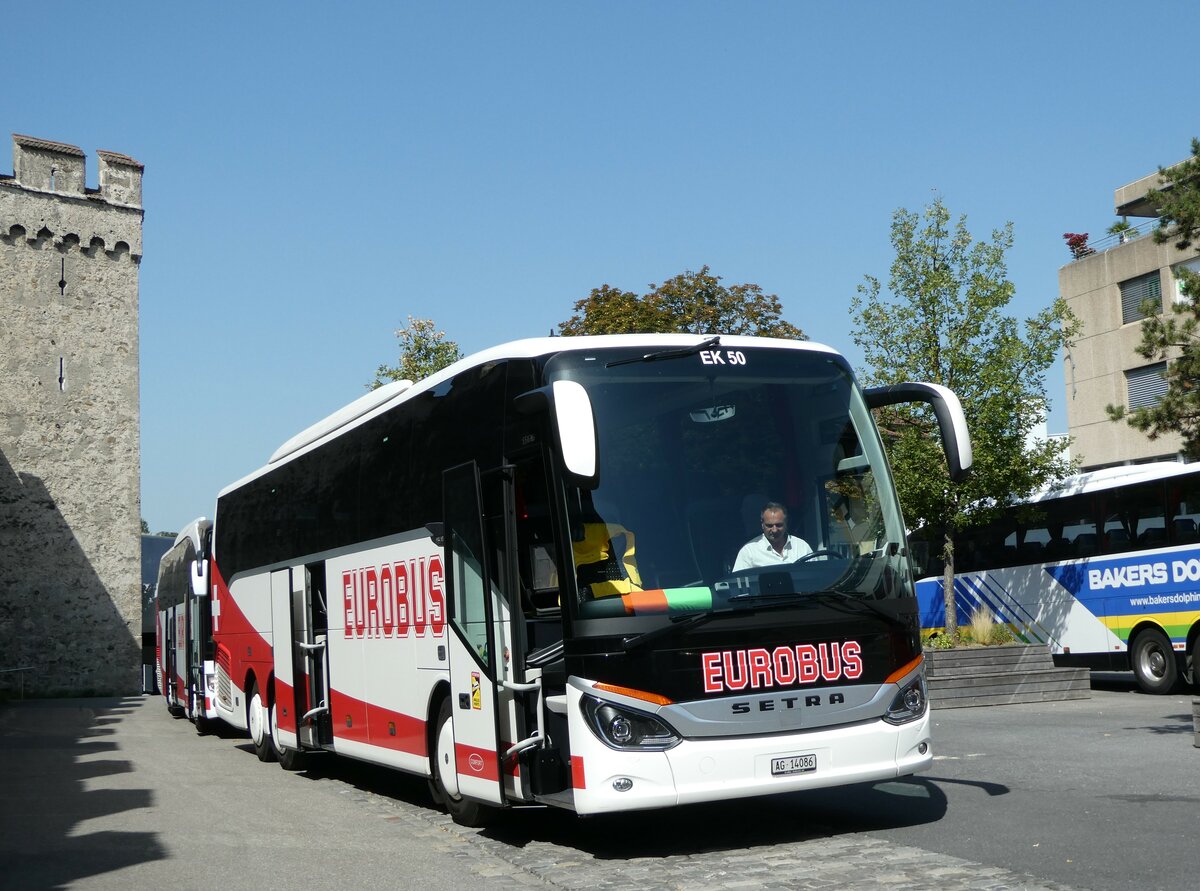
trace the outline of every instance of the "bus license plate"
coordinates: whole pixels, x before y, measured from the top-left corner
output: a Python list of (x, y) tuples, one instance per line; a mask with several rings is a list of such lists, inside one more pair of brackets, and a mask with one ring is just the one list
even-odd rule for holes
[(817, 766), (815, 753), (801, 755), (773, 758), (771, 762), (771, 771), (773, 776), (782, 776), (815, 771)]

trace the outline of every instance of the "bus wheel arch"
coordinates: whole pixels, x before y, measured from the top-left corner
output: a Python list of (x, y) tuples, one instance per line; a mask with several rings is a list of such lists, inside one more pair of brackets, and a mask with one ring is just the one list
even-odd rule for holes
[(1159, 626), (1147, 623), (1136, 628), (1132, 634), (1129, 652), (1130, 663), (1139, 687), (1147, 694), (1167, 694), (1177, 686), (1180, 676), (1179, 663), (1168, 636)]

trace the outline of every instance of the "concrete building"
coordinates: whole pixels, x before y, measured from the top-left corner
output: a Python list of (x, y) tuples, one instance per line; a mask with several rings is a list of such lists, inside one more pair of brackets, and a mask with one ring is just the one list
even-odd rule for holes
[(139, 265), (142, 253), (142, 165), (127, 155), (98, 151), (98, 189), (86, 186), (84, 151), (72, 145), (17, 135), (13, 136), (13, 175), (0, 174), (0, 475), (0, 695), (23, 687), (26, 696), (71, 693), (131, 693), (140, 689), (141, 586), (140, 582)]
[(1200, 250), (1178, 251), (1172, 243), (1158, 245), (1150, 235), (1156, 224), (1157, 213), (1145, 197), (1150, 190), (1161, 186), (1158, 172), (1115, 190), (1115, 214), (1135, 224), (1132, 230), (1095, 241), (1076, 250), (1076, 258), (1059, 271), (1060, 293), (1082, 322), (1082, 332), (1077, 344), (1063, 355), (1069, 434), (1073, 438), (1072, 455), (1080, 459), (1084, 470), (1155, 460), (1178, 460), (1181, 439), (1175, 434), (1154, 440), (1123, 422), (1113, 423), (1105, 412), (1108, 405), (1135, 407), (1155, 403), (1167, 389), (1162, 373), (1167, 363), (1148, 361), (1134, 351), (1141, 339), (1141, 305), (1148, 299), (1155, 300), (1161, 311), (1170, 312), (1178, 293), (1175, 271), (1181, 264), (1200, 271)]

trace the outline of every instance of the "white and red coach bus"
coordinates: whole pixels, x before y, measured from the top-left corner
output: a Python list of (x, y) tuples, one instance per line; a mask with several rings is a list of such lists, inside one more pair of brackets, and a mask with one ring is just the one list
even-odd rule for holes
[[(540, 802), (587, 814), (783, 792), (906, 775), (929, 767), (932, 757), (918, 617), (903, 522), (871, 406), (927, 401), (938, 415), (952, 474), (967, 471), (970, 447), (957, 398), (942, 388), (919, 383), (862, 391), (843, 356), (812, 343), (726, 336), (634, 335), (525, 340), (470, 356), (418, 384), (399, 382), (380, 388), (285, 443), (264, 467), (219, 493), (212, 570), (219, 715), (250, 733), (259, 757), (296, 769), (310, 752), (330, 751), (427, 776), (434, 793), (460, 822), (475, 822), (492, 806)], [(797, 562), (732, 571), (739, 548), (760, 531), (761, 511), (769, 501), (786, 506), (791, 530), (813, 550)]]
[(186, 716), (203, 732), (207, 722), (216, 719), (210, 584), (210, 561), (212, 522), (203, 517), (193, 521), (177, 535), (173, 545), (160, 559), (155, 595), (156, 631), (156, 670), (160, 690), (173, 714)]

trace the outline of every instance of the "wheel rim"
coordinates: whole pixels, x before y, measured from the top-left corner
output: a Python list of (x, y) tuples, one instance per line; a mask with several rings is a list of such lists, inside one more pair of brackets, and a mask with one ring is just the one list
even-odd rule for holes
[(260, 694), (256, 691), (250, 702), (249, 727), (251, 738), (255, 745), (262, 745), (265, 738), (265, 727), (264, 725), (262, 703)]
[(1140, 662), (1144, 674), (1155, 679), (1161, 679), (1165, 677), (1167, 665), (1166, 657), (1160, 646), (1151, 642), (1142, 651)]
[(457, 778), (456, 762), (454, 758), (454, 745), (452, 721), (446, 720), (439, 730), (437, 750), (437, 763), (436, 767), (440, 784), (448, 797), (455, 799), (460, 797)]

